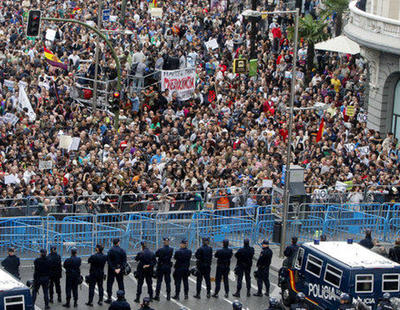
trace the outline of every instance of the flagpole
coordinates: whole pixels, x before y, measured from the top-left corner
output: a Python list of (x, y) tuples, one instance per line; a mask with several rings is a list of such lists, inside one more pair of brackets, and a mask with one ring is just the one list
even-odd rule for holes
[[(98, 41), (96, 42), (95, 59), (95, 72), (93, 90), (93, 96), (92, 105), (93, 113), (95, 112), (97, 105), (97, 90), (98, 68), (99, 56), (100, 42)], [(102, 27), (102, 0), (98, 0), (98, 17), (97, 26), (100, 31), (101, 31)]]

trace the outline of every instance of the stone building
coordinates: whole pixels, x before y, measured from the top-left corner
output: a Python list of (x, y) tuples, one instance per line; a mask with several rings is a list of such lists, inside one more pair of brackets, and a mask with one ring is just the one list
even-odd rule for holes
[(361, 55), (368, 60), (370, 73), (369, 80), (368, 117), (368, 128), (380, 131), (381, 133), (392, 132), (400, 139), (400, 0), (367, 0), (366, 11), (359, 10), (356, 5), (356, 1), (350, 1), (350, 13), (348, 22), (344, 29), (345, 35), (357, 43), (361, 46)]

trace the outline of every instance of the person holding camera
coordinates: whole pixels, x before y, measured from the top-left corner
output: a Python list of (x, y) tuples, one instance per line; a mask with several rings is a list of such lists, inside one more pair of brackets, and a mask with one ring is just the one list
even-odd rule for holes
[(77, 307), (78, 295), (78, 285), (81, 284), (81, 275), (80, 270), (81, 262), (81, 258), (77, 257), (77, 249), (72, 247), (71, 252), (71, 257), (65, 260), (63, 266), (65, 270), (66, 276), (66, 303), (62, 306), (70, 309), (71, 291), (74, 299), (74, 307)]
[(135, 302), (138, 303), (140, 302), (140, 296), (142, 292), (142, 287), (144, 283), (144, 280), (146, 280), (147, 287), (150, 300), (152, 300), (153, 296), (152, 278), (153, 274), (153, 269), (156, 263), (156, 257), (154, 253), (148, 249), (146, 244), (143, 240), (141, 243), (142, 251), (136, 255), (135, 259), (138, 263), (137, 269), (136, 273), (138, 282), (137, 287), (137, 292)]
[(272, 250), (269, 247), (269, 241), (267, 240), (263, 240), (262, 245), (262, 250), (260, 254), (260, 256), (257, 262), (257, 266), (258, 270), (256, 272), (256, 276), (258, 289), (257, 293), (254, 294), (254, 296), (259, 296), (259, 297), (263, 295), (262, 292), (263, 284), (264, 282), (265, 286), (266, 291), (264, 295), (269, 296), (270, 285), (269, 276), (269, 269), (270, 267), (273, 254)]
[(108, 299), (104, 302), (111, 305), (112, 299), (112, 288), (115, 279), (118, 285), (118, 290), (124, 291), (123, 273), (123, 269), (127, 263), (127, 256), (125, 251), (120, 246), (120, 241), (118, 237), (113, 240), (113, 247), (108, 251), (107, 256), (108, 269), (107, 274), (107, 291)]
[(177, 250), (174, 255), (175, 263), (174, 268), (175, 268), (173, 276), (175, 283), (175, 294), (172, 298), (176, 300), (179, 300), (180, 291), (181, 287), (181, 282), (183, 282), (185, 299), (188, 299), (189, 286), (188, 282), (190, 263), (191, 257), (193, 252), (187, 248), (187, 240), (183, 239), (180, 244), (180, 249)]
[(98, 244), (95, 249), (96, 253), (90, 256), (88, 260), (90, 267), (88, 280), (89, 288), (89, 294), (88, 301), (85, 305), (93, 306), (93, 301), (96, 283), (98, 288), (99, 294), (99, 299), (98, 304), (102, 306), (104, 291), (103, 287), (104, 275), (104, 268), (107, 261), (107, 256), (103, 254), (103, 246)]

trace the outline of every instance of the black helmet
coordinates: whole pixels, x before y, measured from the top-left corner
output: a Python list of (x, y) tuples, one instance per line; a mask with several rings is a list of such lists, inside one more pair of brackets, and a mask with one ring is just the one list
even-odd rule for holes
[(342, 300), (346, 302), (346, 303), (350, 303), (351, 302), (351, 298), (349, 294), (345, 293), (342, 293), (340, 296), (340, 300)]
[(122, 290), (118, 290), (116, 294), (117, 294), (117, 298), (119, 299), (124, 298), (125, 294), (126, 293)]
[(144, 297), (143, 302), (144, 305), (149, 305), (150, 303), (150, 298), (148, 297)]
[(279, 302), (278, 301), (275, 297), (271, 297), (269, 300), (269, 305), (272, 306), (276, 307), (277, 306)]
[(298, 294), (297, 292), (297, 298), (299, 302), (301, 302), (305, 300), (305, 294), (303, 292), (299, 292)]
[(237, 300), (233, 302), (232, 306), (233, 308), (231, 309), (236, 310), (242, 310), (242, 304)]
[(391, 297), (390, 293), (387, 293), (387, 292), (383, 294), (383, 300), (385, 301), (389, 301)]

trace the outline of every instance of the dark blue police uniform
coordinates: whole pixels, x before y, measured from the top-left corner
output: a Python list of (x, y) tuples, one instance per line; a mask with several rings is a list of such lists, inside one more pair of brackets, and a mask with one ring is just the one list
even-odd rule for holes
[(158, 259), (157, 264), (156, 274), (157, 278), (156, 291), (155, 293), (156, 297), (159, 297), (163, 278), (164, 278), (166, 285), (167, 299), (171, 298), (170, 297), (171, 289), (171, 272), (172, 264), (171, 260), (173, 255), (173, 249), (167, 245), (166, 245), (161, 248), (157, 250), (155, 254)]
[(181, 248), (176, 251), (174, 255), (175, 263), (174, 267), (175, 269), (173, 275), (175, 283), (175, 294), (174, 299), (179, 299), (179, 297), (181, 286), (181, 282), (183, 282), (185, 299), (188, 299), (189, 286), (188, 282), (190, 262), (192, 254), (191, 250), (185, 248)]
[[(142, 292), (142, 287), (144, 283), (144, 279), (146, 282), (150, 299), (154, 298), (153, 297), (152, 279), (153, 273), (153, 269), (156, 263), (156, 258), (154, 253), (147, 248), (145, 248), (135, 256), (135, 260), (138, 261), (137, 272), (138, 281), (137, 288), (136, 301), (138, 301)], [(143, 267), (149, 264), (149, 267), (145, 268)]]
[(94, 297), (95, 287), (97, 283), (99, 294), (99, 302), (103, 302), (104, 291), (103, 287), (104, 275), (104, 268), (107, 261), (107, 256), (102, 253), (97, 253), (89, 256), (88, 263), (90, 264), (89, 277), (89, 296), (88, 303), (92, 303)]
[[(107, 289), (108, 299), (111, 300), (112, 294), (112, 290), (114, 279), (116, 280), (118, 285), (118, 289), (124, 291), (123, 273), (122, 270), (123, 266), (126, 264), (127, 260), (126, 252), (120, 247), (115, 245), (108, 251), (107, 256), (108, 267), (107, 276)], [(121, 269), (121, 272), (118, 274), (114, 273), (116, 269)]]

